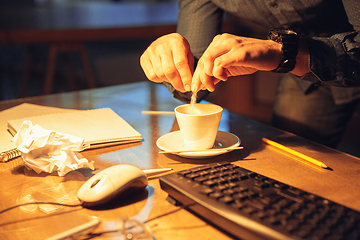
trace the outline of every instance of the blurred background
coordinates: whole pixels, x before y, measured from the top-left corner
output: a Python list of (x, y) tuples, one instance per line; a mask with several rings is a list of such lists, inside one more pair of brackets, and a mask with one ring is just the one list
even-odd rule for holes
[[(0, 100), (9, 100), (21, 97), (26, 97), (128, 83), (147, 80), (140, 66), (139, 61), (140, 56), (150, 43), (162, 35), (176, 31), (177, 8), (177, 0), (32, 0), (0, 0)], [(237, 77), (218, 84), (215, 92), (209, 96), (207, 100), (218, 104), (234, 112), (264, 123), (270, 123), (271, 114), (277, 82), (277, 73), (259, 72), (253, 75)], [(360, 157), (360, 109), (353, 117), (338, 149)], [(233, 19), (227, 15), (227, 20), (224, 24), (223, 31), (241, 35), (262, 38), (266, 36), (268, 30), (247, 22)]]

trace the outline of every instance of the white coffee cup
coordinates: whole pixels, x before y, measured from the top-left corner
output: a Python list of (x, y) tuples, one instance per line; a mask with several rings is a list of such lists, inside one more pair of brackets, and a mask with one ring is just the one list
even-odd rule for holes
[(188, 104), (182, 105), (175, 108), (175, 113), (176, 117), (185, 146), (184, 147), (185, 149), (194, 150), (201, 150), (213, 148), (216, 137), (222, 114), (223, 108), (219, 106), (214, 104), (209, 104), (197, 103), (193, 105)]

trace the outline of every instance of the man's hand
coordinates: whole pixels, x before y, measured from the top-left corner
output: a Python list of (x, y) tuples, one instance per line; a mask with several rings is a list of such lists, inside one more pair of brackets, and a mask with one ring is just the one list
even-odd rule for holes
[(191, 90), (197, 92), (200, 88), (207, 89), (214, 92), (215, 86), (219, 81), (226, 81), (231, 76), (245, 75), (254, 73), (259, 70), (269, 71), (275, 69), (283, 58), (282, 49), (281, 51), (282, 45), (270, 40), (263, 40), (251, 38), (241, 37), (229, 34), (222, 34), (215, 37), (199, 61), (193, 76)]
[(151, 44), (142, 55), (140, 59), (140, 63), (148, 79), (154, 82), (164, 82), (162, 81), (170, 82), (174, 87), (176, 89), (182, 92), (190, 91), (194, 65), (194, 58), (192, 52), (191, 54), (189, 43), (180, 34), (174, 33), (160, 37)]

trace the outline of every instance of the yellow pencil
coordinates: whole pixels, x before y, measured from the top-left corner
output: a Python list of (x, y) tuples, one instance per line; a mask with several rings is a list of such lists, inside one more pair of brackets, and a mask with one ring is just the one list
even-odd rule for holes
[(324, 163), (320, 161), (305, 155), (289, 148), (278, 143), (270, 140), (266, 138), (262, 138), (262, 141), (270, 145), (275, 147), (292, 154), (302, 159), (314, 164), (323, 168), (329, 168)]

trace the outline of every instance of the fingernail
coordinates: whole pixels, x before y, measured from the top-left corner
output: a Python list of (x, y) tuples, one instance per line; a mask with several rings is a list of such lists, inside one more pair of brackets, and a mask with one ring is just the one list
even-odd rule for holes
[(196, 92), (197, 90), (197, 88), (195, 84), (192, 84), (191, 86), (191, 90), (192, 92)]
[(211, 86), (210, 88), (207, 88), (208, 91), (213, 92), (215, 91), (215, 87)]
[(186, 92), (187, 90), (187, 92), (190, 91), (191, 91), (191, 87), (190, 84), (186, 84), (184, 87)]

